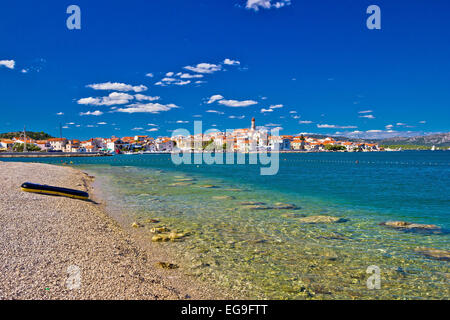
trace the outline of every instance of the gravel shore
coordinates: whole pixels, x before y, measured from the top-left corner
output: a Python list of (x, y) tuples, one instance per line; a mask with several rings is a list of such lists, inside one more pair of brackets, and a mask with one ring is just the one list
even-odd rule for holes
[(34, 163), (0, 162), (0, 299), (211, 299), (224, 298), (218, 291), (183, 274), (182, 269), (168, 270), (157, 268), (157, 262), (173, 262), (159, 252), (140, 248), (128, 233), (106, 214), (101, 204), (62, 197), (51, 196), (22, 192), (19, 187), (24, 181), (77, 189), (90, 192), (92, 177), (78, 170), (68, 167)]

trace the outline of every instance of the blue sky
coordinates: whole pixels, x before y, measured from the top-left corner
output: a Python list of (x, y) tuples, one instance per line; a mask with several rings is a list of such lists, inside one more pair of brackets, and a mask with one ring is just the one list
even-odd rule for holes
[[(153, 136), (171, 135), (171, 131), (178, 128), (193, 130), (193, 120), (202, 120), (204, 129), (216, 128), (222, 130), (249, 126), (251, 117), (255, 117), (258, 126), (282, 127), (282, 134), (314, 133), (331, 134), (342, 133), (352, 136), (378, 137), (449, 131), (450, 107), (450, 22), (448, 18), (450, 3), (446, 1), (357, 1), (241, 0), (219, 1), (202, 0), (120, 1), (77, 1), (27, 1), (2, 3), (0, 13), (0, 80), (1, 132), (21, 130), (25, 124), (29, 130), (42, 131), (58, 136), (61, 122), (64, 137), (84, 139), (99, 136), (147, 134)], [(66, 28), (67, 6), (77, 4), (81, 10), (81, 30), (70, 30)], [(367, 7), (374, 4), (381, 8), (381, 30), (370, 30), (366, 27)]]

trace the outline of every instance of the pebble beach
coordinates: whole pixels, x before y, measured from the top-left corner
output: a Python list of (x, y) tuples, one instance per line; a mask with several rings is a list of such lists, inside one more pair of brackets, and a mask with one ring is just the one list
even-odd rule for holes
[[(75, 168), (35, 163), (0, 162), (0, 299), (54, 299), (58, 300), (77, 299), (208, 299), (227, 298), (210, 286), (200, 283), (183, 274), (182, 268), (174, 269), (160, 267), (169, 265), (173, 262), (164, 253), (141, 248), (123, 228), (105, 212), (101, 199), (85, 201), (62, 197), (23, 192), (20, 188), (21, 184), (26, 181), (41, 184), (46, 184), (91, 192), (93, 177)], [(79, 278), (74, 282), (74, 274)]]

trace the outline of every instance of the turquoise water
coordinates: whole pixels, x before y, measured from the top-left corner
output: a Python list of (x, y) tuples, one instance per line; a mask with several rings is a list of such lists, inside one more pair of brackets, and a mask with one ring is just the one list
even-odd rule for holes
[[(276, 176), (260, 176), (258, 165), (173, 165), (169, 155), (126, 155), (97, 158), (72, 158), (73, 165), (87, 170), (97, 176), (106, 194), (110, 209), (125, 217), (124, 221), (138, 221), (143, 227), (139, 229), (152, 245), (164, 247), (186, 273), (207, 281), (212, 281), (244, 297), (283, 299), (369, 299), (379, 298), (394, 299), (432, 298), (445, 299), (449, 296), (449, 262), (424, 255), (415, 249), (423, 247), (450, 250), (449, 234), (450, 224), (450, 152), (406, 151), (405, 152), (280, 154), (280, 170)], [(415, 223), (434, 224), (442, 228), (436, 232), (407, 232), (381, 226), (380, 222), (402, 220)], [(162, 226), (187, 235), (177, 241), (151, 242), (151, 227)], [(370, 275), (365, 270), (372, 265), (380, 266), (381, 290), (368, 290), (366, 283)], [(325, 216), (341, 218), (342, 222), (306, 224), (304, 219), (311, 216)], [(61, 159), (37, 159), (42, 162), (61, 163)], [(157, 219), (160, 223), (149, 222), (149, 218)]]

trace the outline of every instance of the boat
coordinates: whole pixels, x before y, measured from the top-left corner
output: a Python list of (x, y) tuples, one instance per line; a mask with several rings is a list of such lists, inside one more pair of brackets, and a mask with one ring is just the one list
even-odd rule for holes
[(24, 182), (21, 186), (22, 191), (36, 193), (51, 195), (62, 196), (78, 199), (86, 200), (89, 199), (89, 195), (87, 192), (71, 189), (64, 188), (53, 186), (35, 184), (28, 182)]

